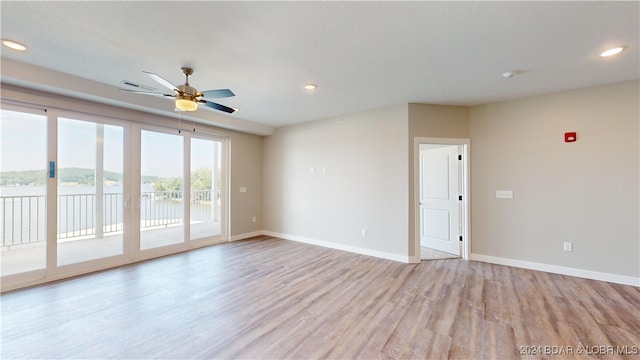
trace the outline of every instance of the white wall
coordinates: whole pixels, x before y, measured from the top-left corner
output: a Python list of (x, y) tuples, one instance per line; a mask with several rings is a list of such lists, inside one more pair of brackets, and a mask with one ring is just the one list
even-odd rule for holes
[[(483, 256), (524, 261), (638, 278), (640, 274), (639, 141), (639, 82), (635, 81), (487, 105), (470, 107), (471, 159), (472, 253)], [(495, 199), (495, 190), (514, 190), (514, 199)], [(577, 131), (577, 143), (564, 143), (563, 133)], [(564, 241), (573, 242), (573, 252), (562, 252)]]
[[(264, 139), (264, 228), (269, 232), (288, 238), (405, 261), (408, 254), (408, 187), (409, 181), (407, 105), (278, 128), (273, 134)], [(361, 228), (367, 228), (367, 236), (361, 236)]]

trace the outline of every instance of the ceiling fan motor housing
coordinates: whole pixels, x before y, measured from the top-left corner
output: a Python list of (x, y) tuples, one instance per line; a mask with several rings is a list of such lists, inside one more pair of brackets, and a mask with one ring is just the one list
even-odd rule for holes
[(197, 94), (197, 90), (194, 88), (188, 85), (184, 84), (185, 85), (181, 85), (177, 86), (179, 92), (180, 93), (176, 94), (176, 98), (180, 99), (184, 99), (194, 101), (196, 101)]

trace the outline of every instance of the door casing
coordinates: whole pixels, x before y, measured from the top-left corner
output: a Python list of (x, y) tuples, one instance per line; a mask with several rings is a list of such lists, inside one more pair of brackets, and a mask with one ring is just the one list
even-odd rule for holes
[(421, 224), (420, 213), (420, 144), (441, 145), (460, 145), (462, 156), (462, 172), (460, 177), (462, 182), (462, 196), (460, 218), (462, 223), (461, 232), (462, 240), (461, 255), (463, 259), (469, 259), (471, 239), (470, 236), (470, 213), (469, 209), (470, 191), (469, 173), (470, 165), (469, 157), (470, 139), (466, 138), (446, 138), (424, 137), (415, 137), (413, 150), (414, 156), (414, 194), (413, 198), (414, 219), (413, 240), (414, 256), (410, 257), (411, 262), (420, 262), (420, 228)]

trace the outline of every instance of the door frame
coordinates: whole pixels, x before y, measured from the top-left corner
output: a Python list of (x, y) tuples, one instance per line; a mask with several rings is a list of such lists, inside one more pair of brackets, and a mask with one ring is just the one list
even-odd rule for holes
[[(132, 196), (130, 189), (131, 173), (131, 159), (127, 154), (131, 149), (132, 123), (121, 119), (100, 115), (62, 109), (53, 108), (48, 110), (50, 128), (49, 159), (55, 161), (56, 174), (54, 178), (48, 180), (47, 198), (53, 206), (47, 210), (53, 212), (47, 222), (48, 240), (47, 278), (55, 279), (84, 274), (89, 272), (121, 265), (127, 262), (130, 257), (127, 247), (131, 234), (130, 212), (124, 204), (128, 198)], [(59, 179), (58, 175), (59, 161), (58, 155), (59, 131), (59, 124), (61, 118), (98, 124), (122, 127), (123, 131), (123, 178), (122, 182), (123, 192), (123, 235), (122, 240), (123, 250), (122, 254), (86, 260), (69, 264), (59, 265), (57, 249), (58, 245), (57, 232), (58, 191)]]
[(461, 231), (462, 241), (461, 257), (466, 260), (469, 259), (471, 239), (470, 232), (470, 187), (469, 177), (470, 175), (470, 138), (448, 138), (426, 137), (414, 137), (413, 151), (414, 159), (414, 190), (413, 203), (414, 214), (413, 245), (416, 262), (421, 261), (420, 240), (420, 228), (421, 224), (420, 211), (420, 194), (419, 190), (420, 182), (420, 145), (458, 145), (462, 147), (462, 165), (461, 169), (462, 191), (462, 211), (459, 215), (462, 223)]
[[(169, 255), (180, 252), (229, 241), (230, 217), (230, 191), (229, 187), (230, 181), (230, 138), (210, 132), (204, 131), (192, 133), (189, 129), (175, 128), (160, 125), (132, 122), (134, 164), (133, 165), (134, 170), (132, 174), (132, 197), (133, 209), (132, 214), (135, 227), (132, 236), (131, 246), (132, 262), (136, 262)], [(183, 219), (183, 241), (178, 243), (144, 250), (140, 249), (141, 238), (140, 229), (140, 203), (141, 199), (140, 186), (142, 175), (141, 171), (142, 155), (142, 131), (149, 131), (180, 136), (183, 140), (183, 204), (184, 208)], [(190, 240), (190, 209), (188, 205), (190, 201), (190, 191), (186, 191), (190, 186), (191, 150), (191, 138), (217, 141), (221, 143), (222, 191), (221, 195), (222, 199), (220, 220), (221, 234), (212, 237), (201, 239)]]

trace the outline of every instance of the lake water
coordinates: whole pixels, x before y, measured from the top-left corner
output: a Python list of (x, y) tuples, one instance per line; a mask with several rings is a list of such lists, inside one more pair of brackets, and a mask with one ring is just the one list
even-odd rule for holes
[[(19, 196), (40, 196), (45, 195), (46, 191), (45, 186), (0, 186), (0, 197)], [(60, 186), (58, 189), (58, 195), (85, 194), (90, 194), (95, 192), (95, 187), (91, 186)], [(122, 185), (115, 185), (113, 186), (104, 186), (104, 194), (122, 193)], [(144, 184), (142, 187), (142, 192), (153, 192), (153, 184)]]

